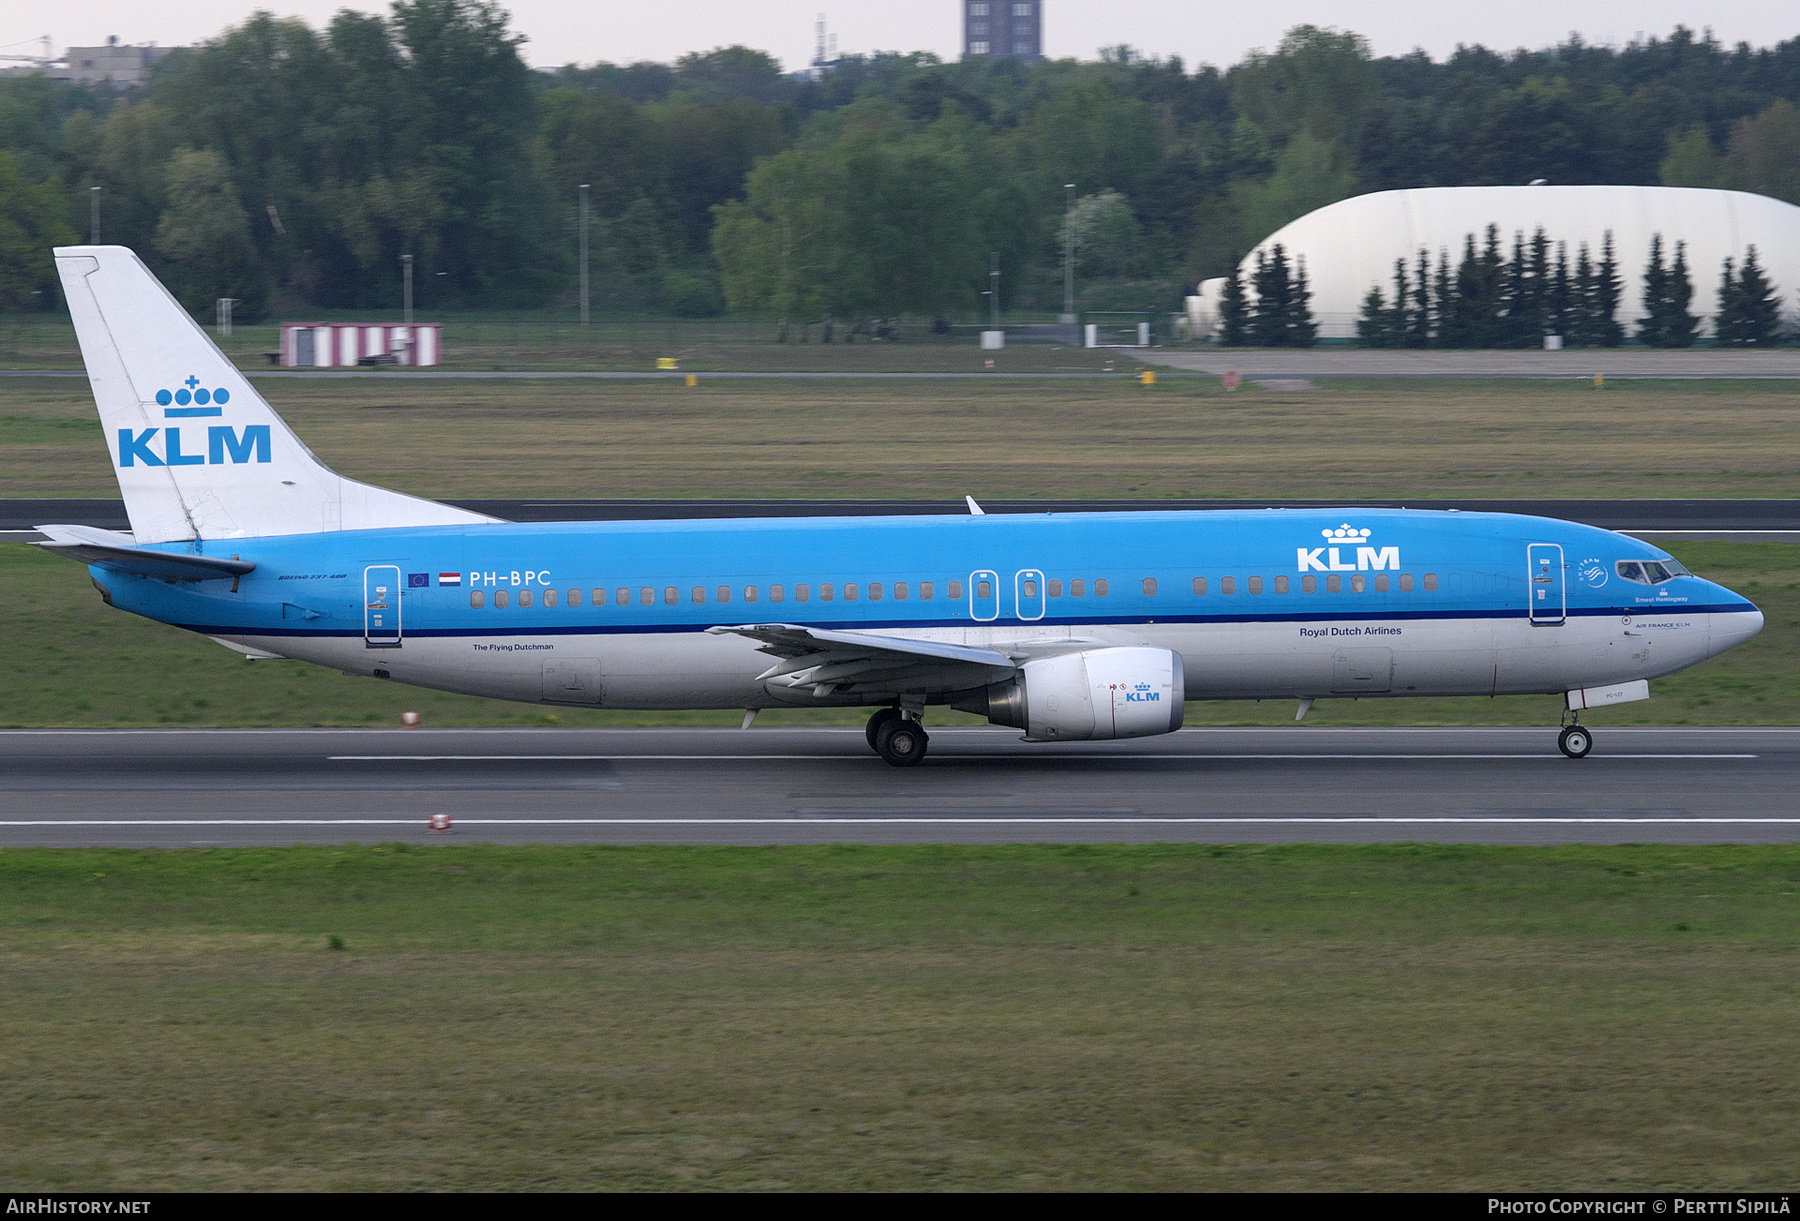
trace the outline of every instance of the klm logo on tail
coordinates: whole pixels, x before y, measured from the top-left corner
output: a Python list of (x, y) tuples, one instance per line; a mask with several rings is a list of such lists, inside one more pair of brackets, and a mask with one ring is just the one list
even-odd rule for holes
[[(228, 425), (207, 426), (206, 452), (184, 452), (180, 427), (149, 428), (141, 431), (129, 428), (118, 429), (118, 461), (120, 468), (222, 464), (272, 463), (272, 445), (270, 425), (246, 425), (240, 432)], [(231, 396), (227, 389), (201, 387), (197, 377), (190, 375), (178, 390), (158, 389), (154, 400), (164, 408), (164, 418), (220, 417)], [(160, 447), (154, 444), (160, 433)]]

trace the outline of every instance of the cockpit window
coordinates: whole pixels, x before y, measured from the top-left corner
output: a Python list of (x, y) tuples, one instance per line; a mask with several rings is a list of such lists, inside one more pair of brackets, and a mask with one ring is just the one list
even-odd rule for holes
[(1681, 565), (1671, 558), (1658, 561), (1619, 561), (1616, 566), (1619, 576), (1625, 580), (1648, 585), (1659, 585), (1680, 576), (1692, 575)]

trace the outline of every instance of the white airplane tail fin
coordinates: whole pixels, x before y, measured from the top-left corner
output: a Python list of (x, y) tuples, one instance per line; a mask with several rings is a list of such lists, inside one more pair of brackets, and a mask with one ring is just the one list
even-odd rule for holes
[(116, 246), (56, 247), (56, 260), (134, 536), (139, 543), (257, 537), (343, 530), (491, 522), (489, 517), (350, 480), (330, 470), (301, 442), (130, 249)]

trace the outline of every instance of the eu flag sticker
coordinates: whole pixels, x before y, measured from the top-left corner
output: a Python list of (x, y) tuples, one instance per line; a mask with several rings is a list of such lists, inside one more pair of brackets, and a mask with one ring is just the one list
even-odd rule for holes
[(429, 587), (429, 573), (414, 573), (408, 575), (408, 586), (411, 588), (420, 588)]

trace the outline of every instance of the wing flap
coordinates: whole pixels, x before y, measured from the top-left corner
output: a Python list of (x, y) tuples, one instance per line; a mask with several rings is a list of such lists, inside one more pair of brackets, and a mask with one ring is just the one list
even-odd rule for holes
[(752, 624), (708, 628), (709, 634), (742, 636), (759, 642), (759, 650), (780, 659), (758, 679), (792, 689), (811, 687), (818, 696), (845, 691), (873, 691), (952, 690), (984, 685), (1016, 669), (1015, 658), (990, 648), (883, 635), (878, 633), (811, 628), (788, 624)]

